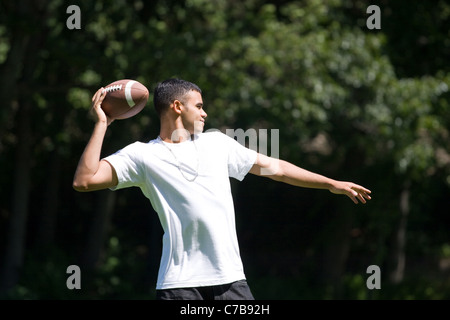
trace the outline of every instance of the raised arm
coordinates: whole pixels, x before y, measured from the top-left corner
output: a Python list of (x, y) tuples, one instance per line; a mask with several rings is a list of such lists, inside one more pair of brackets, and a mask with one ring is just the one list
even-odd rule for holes
[(94, 95), (92, 99), (92, 104), (91, 113), (94, 117), (95, 125), (91, 136), (80, 159), (74, 176), (73, 187), (76, 191), (82, 192), (99, 190), (109, 188), (117, 185), (118, 181), (115, 171), (111, 165), (106, 161), (100, 159), (101, 149), (108, 125), (113, 121), (107, 117), (101, 108), (101, 104), (105, 96), (104, 88), (100, 88)]
[(322, 189), (326, 189), (335, 194), (342, 194), (346, 195), (356, 204), (359, 202), (366, 204), (366, 200), (371, 200), (370, 194), (372, 192), (368, 189), (351, 182), (339, 181), (308, 171), (283, 160), (277, 159), (258, 153), (256, 161), (250, 171), (250, 173), (260, 176), (265, 176), (274, 180), (300, 187)]

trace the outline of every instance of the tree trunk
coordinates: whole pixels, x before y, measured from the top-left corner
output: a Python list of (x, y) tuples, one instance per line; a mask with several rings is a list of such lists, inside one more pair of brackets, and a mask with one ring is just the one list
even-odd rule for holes
[(327, 289), (329, 288), (334, 299), (339, 299), (341, 296), (342, 282), (341, 280), (344, 273), (347, 260), (350, 248), (350, 232), (353, 221), (353, 217), (351, 213), (345, 210), (345, 205), (342, 209), (335, 213), (332, 218), (325, 231), (328, 236), (325, 237), (325, 244), (323, 255), (321, 281)]
[(96, 266), (100, 259), (101, 255), (103, 249), (115, 203), (116, 193), (109, 190), (101, 190), (103, 191), (98, 191), (99, 195), (97, 199), (97, 203), (96, 207), (93, 211), (93, 218), (90, 224), (89, 229), (86, 247), (83, 254), (82, 261), (82, 265), (83, 269), (89, 272), (95, 269)]
[[(23, 65), (22, 61), (25, 54), (26, 48), (29, 41), (29, 37), (22, 34), (17, 34), (16, 37), (12, 37), (12, 41), (9, 53), (7, 59), (0, 67), (0, 83), (2, 84), (0, 87), (0, 97), (2, 102), (2, 106), (0, 109), (0, 137), (3, 137), (8, 124), (11, 123), (15, 113), (13, 101), (16, 94), (17, 80), (21, 74)], [(2, 150), (2, 147), (0, 143), (0, 154)]]
[(18, 119), (18, 139), (16, 157), (15, 163), (16, 163), (13, 186), (13, 191), (12, 212), (9, 223), (5, 256), (5, 261), (0, 280), (0, 296), (6, 293), (15, 286), (19, 278), (19, 272), (23, 265), (25, 246), (26, 230), (26, 226), (28, 214), (30, 175), (30, 150), (32, 138), (30, 112), (30, 107), (28, 102), (20, 104)]
[(43, 198), (44, 199), (43, 208), (39, 218), (39, 222), (37, 230), (37, 234), (35, 243), (37, 247), (45, 250), (48, 246), (54, 243), (55, 236), (58, 202), (58, 196), (60, 172), (60, 165), (61, 161), (57, 149), (55, 151), (49, 154), (48, 168), (47, 169), (48, 174), (46, 179), (47, 183), (45, 187)]
[(400, 219), (398, 227), (394, 238), (394, 242), (392, 256), (393, 268), (389, 276), (390, 281), (395, 284), (399, 283), (404, 279), (405, 263), (406, 258), (405, 254), (406, 240), (407, 222), (410, 209), (409, 203), (410, 199), (410, 194), (409, 187), (405, 186), (400, 195), (400, 200), (399, 204), (400, 210)]
[[(13, 177), (12, 207), (5, 249), (5, 261), (0, 276), (0, 296), (9, 292), (17, 283), (24, 260), (26, 231), (28, 215), (29, 200), (31, 147), (34, 136), (31, 127), (31, 107), (32, 99), (25, 94), (23, 99), (18, 98), (18, 113), (16, 119), (17, 127), (17, 141), (14, 178)], [(33, 31), (21, 29), (21, 24), (11, 26), (11, 47), (6, 62), (2, 67), (0, 79), (7, 76), (9, 81), (2, 81), (4, 85), (0, 91), (0, 97), (6, 106), (6, 110), (12, 107), (12, 103), (17, 95), (17, 88), (19, 81), (28, 86), (33, 83), (35, 69), (39, 59), (37, 52), (42, 39), (46, 34), (44, 28), (40, 30), (46, 24), (42, 22), (46, 15), (47, 2), (42, 0), (26, 3), (19, 1), (9, 3), (5, 6), (6, 14), (12, 14), (19, 18), (28, 19), (30, 26), (34, 27)], [(5, 128), (5, 122), (7, 118), (0, 113), (0, 134)]]

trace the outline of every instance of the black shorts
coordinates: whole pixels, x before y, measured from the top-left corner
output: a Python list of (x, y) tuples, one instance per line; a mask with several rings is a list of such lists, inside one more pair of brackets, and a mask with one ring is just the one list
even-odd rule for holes
[(227, 284), (201, 287), (184, 288), (166, 289), (156, 290), (156, 300), (255, 300), (245, 279)]

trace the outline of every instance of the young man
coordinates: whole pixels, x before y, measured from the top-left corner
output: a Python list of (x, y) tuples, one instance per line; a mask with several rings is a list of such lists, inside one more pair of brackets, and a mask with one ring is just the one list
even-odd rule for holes
[(243, 146), (232, 138), (218, 131), (202, 133), (207, 114), (203, 108), (201, 89), (195, 84), (179, 79), (169, 79), (158, 84), (154, 91), (154, 106), (160, 118), (160, 132), (158, 137), (146, 143), (136, 142), (103, 159), (100, 159), (101, 147), (108, 125), (112, 122), (100, 108), (105, 95), (103, 88), (99, 89), (92, 98), (92, 110), (95, 120), (94, 130), (80, 160), (74, 177), (73, 186), (77, 191), (91, 191), (109, 188), (115, 190), (137, 185), (150, 201), (158, 215), (164, 231), (163, 248), (157, 283), (157, 299), (254, 299), (247, 284), (240, 255), (235, 226), (235, 215), (229, 177), (242, 180), (248, 172), (300, 187), (326, 189), (333, 193), (346, 195), (355, 203), (369, 201), (371, 191), (359, 185), (349, 182), (337, 181), (303, 169), (288, 162), (263, 155)]

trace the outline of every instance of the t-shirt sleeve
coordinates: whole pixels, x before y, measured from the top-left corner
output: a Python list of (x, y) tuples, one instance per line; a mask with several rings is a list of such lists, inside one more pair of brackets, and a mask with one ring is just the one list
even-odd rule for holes
[(142, 184), (144, 175), (141, 169), (139, 153), (135, 152), (135, 148), (134, 143), (124, 148), (111, 155), (104, 158), (103, 159), (107, 161), (112, 165), (116, 172), (118, 179), (118, 185), (109, 189), (116, 190), (135, 186), (139, 186)]
[(256, 162), (257, 152), (242, 145), (234, 139), (230, 137), (225, 135), (229, 149), (228, 150), (228, 168), (229, 176), (234, 178), (240, 181), (242, 181), (254, 164)]

